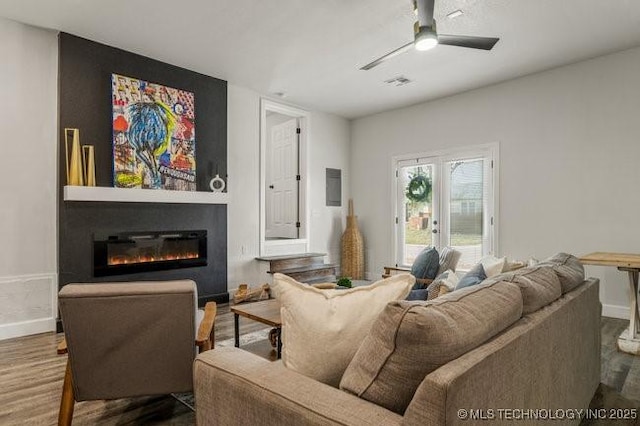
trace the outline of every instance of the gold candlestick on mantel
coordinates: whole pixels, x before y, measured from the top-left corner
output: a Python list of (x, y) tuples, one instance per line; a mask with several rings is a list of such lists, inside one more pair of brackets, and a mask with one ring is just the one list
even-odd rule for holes
[(92, 187), (96, 186), (95, 165), (95, 147), (92, 145), (83, 145), (82, 148), (83, 153), (84, 169), (84, 178), (86, 185)]
[[(83, 175), (82, 154), (79, 137), (79, 129), (69, 128), (64, 128), (65, 140), (65, 150), (66, 168), (67, 184), (74, 186), (83, 186), (84, 182)], [(71, 138), (71, 149), (69, 152), (69, 138)]]

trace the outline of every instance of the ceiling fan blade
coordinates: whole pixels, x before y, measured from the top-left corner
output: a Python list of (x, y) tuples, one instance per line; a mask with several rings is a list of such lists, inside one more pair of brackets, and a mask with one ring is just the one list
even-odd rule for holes
[(396, 56), (412, 48), (414, 44), (413, 41), (404, 45), (399, 48), (392, 51), (383, 56), (364, 66), (359, 69), (361, 70), (369, 70), (375, 67), (383, 62)]
[(442, 45), (447, 45), (486, 50), (491, 50), (499, 40), (499, 38), (487, 37), (478, 37), (470, 36), (452, 35), (438, 34), (438, 43)]
[(435, 0), (416, 0), (417, 7), (418, 13), (418, 19), (420, 27), (433, 27), (434, 6)]

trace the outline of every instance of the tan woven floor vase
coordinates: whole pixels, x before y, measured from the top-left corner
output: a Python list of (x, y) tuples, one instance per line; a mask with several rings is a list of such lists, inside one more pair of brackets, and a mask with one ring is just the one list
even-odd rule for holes
[(359, 280), (364, 279), (364, 249), (363, 238), (358, 228), (357, 218), (354, 214), (353, 201), (349, 199), (349, 209), (347, 219), (347, 226), (342, 236), (341, 245), (341, 275), (353, 279)]

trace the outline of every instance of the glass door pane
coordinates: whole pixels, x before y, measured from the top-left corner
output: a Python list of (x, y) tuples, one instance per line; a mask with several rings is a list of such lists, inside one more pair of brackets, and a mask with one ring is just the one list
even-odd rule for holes
[(445, 237), (449, 245), (463, 253), (457, 267), (464, 270), (472, 267), (482, 258), (484, 251), (485, 219), (484, 215), (487, 190), (485, 179), (485, 161), (481, 159), (471, 159), (467, 160), (453, 161), (445, 163), (445, 170), (449, 171), (445, 181), (449, 188), (446, 192), (448, 196), (447, 205), (447, 232)]
[(432, 233), (435, 218), (434, 211), (434, 191), (436, 187), (434, 184), (435, 164), (419, 164), (417, 160), (409, 165), (398, 164), (398, 221), (398, 264), (402, 266), (408, 266), (412, 265), (417, 255), (427, 246), (437, 245), (437, 234)]

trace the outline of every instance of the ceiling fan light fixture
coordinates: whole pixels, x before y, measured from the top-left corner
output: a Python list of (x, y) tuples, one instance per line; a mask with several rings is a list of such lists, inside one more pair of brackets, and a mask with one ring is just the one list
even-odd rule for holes
[[(417, 19), (414, 24), (414, 39), (367, 64), (359, 68), (362, 70), (370, 70), (386, 61), (391, 59), (413, 49), (420, 51), (430, 50), (439, 44), (466, 48), (486, 50), (491, 50), (500, 39), (495, 37), (482, 37), (462, 35), (452, 35), (438, 34), (434, 17), (434, 9), (436, 0), (412, 0), (414, 10), (414, 14), (417, 10)], [(461, 15), (463, 10), (459, 9), (448, 14), (450, 19)]]
[(414, 46), (416, 50), (421, 51), (425, 51), (429, 50), (433, 48), (438, 45), (438, 40), (436, 34), (433, 32), (425, 30), (421, 30), (415, 37)]

